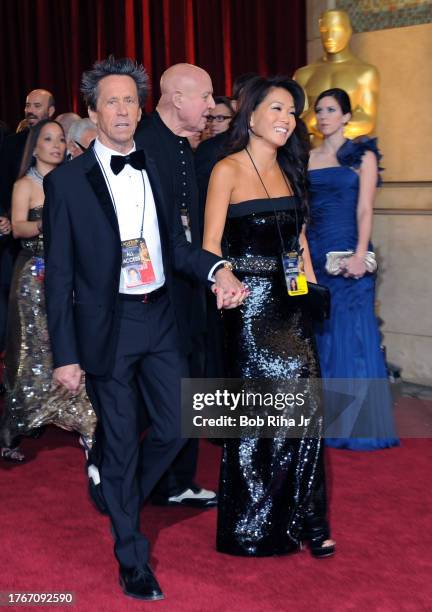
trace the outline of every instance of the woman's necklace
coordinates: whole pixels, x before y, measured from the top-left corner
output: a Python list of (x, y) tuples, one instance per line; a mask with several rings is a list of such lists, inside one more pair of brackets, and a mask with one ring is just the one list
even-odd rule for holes
[(40, 174), (37, 170), (35, 166), (31, 166), (27, 172), (26, 175), (35, 180), (38, 184), (42, 186), (43, 182), (44, 176)]

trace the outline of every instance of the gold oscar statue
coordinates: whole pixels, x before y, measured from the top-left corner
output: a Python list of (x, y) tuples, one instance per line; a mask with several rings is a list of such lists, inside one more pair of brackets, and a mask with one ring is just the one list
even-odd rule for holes
[(316, 62), (300, 68), (296, 71), (294, 78), (304, 89), (307, 95), (308, 106), (302, 116), (308, 128), (309, 133), (314, 136), (314, 145), (320, 144), (321, 136), (316, 128), (316, 119), (314, 111), (315, 100), (322, 91), (336, 87), (345, 90), (349, 95), (353, 112), (352, 117), (345, 129), (345, 136), (349, 138), (370, 134), (375, 128), (377, 109), (377, 101), (379, 86), (379, 75), (377, 70), (374, 66), (367, 64), (352, 53), (349, 47), (349, 43), (352, 33), (350, 18), (344, 10), (328, 10), (323, 13), (319, 21), (321, 40), (326, 54)]

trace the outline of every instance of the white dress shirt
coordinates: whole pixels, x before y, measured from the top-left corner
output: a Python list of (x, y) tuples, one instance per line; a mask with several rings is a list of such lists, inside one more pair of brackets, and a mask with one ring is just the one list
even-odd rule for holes
[[(113, 204), (116, 213), (119, 226), (121, 241), (135, 239), (140, 237), (144, 200), (144, 184), (145, 186), (145, 202), (143, 232), (143, 237), (146, 243), (151, 260), (155, 276), (155, 281), (135, 287), (126, 287), (122, 273), (120, 277), (119, 292), (129, 294), (142, 294), (151, 292), (161, 287), (165, 282), (159, 229), (155, 203), (151, 186), (148, 177), (147, 172), (134, 169), (131, 165), (127, 164), (121, 172), (116, 175), (112, 172), (110, 164), (111, 156), (120, 154), (104, 145), (96, 138), (94, 146), (94, 151), (102, 170)], [(123, 155), (128, 154), (136, 150), (135, 143), (133, 148)]]

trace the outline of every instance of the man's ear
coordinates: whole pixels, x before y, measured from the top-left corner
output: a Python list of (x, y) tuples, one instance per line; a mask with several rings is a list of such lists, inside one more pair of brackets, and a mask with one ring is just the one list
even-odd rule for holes
[(97, 126), (97, 112), (88, 107), (88, 115), (90, 119), (95, 126)]
[(70, 141), (67, 144), (67, 148), (72, 157), (75, 157), (76, 154), (80, 152), (80, 150), (79, 148), (74, 142)]
[(51, 105), (51, 106), (48, 107), (48, 117), (51, 118), (52, 118), (55, 112), (55, 107)]
[(181, 108), (183, 99), (181, 92), (175, 92), (172, 97), (173, 105), (177, 108)]
[(142, 110), (140, 107), (138, 114), (138, 122), (140, 121), (142, 114)]

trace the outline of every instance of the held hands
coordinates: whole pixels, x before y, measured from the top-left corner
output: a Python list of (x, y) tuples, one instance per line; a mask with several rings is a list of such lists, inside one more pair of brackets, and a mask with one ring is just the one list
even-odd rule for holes
[(352, 256), (344, 260), (344, 269), (343, 276), (346, 278), (352, 278), (359, 279), (363, 277), (366, 272), (366, 267), (363, 257), (354, 253)]
[(3, 235), (8, 235), (11, 231), (11, 225), (10, 221), (7, 217), (3, 216), (0, 216), (0, 234)]
[(53, 374), (53, 381), (59, 385), (63, 387), (73, 395), (77, 394), (79, 390), (81, 382), (83, 372), (78, 364), (72, 364), (63, 366), (54, 369)]
[(223, 268), (216, 271), (215, 276), (216, 283), (212, 287), (213, 292), (216, 296), (218, 309), (224, 308), (227, 309), (231, 309), (240, 305), (250, 293), (248, 289), (238, 280), (230, 270)]

